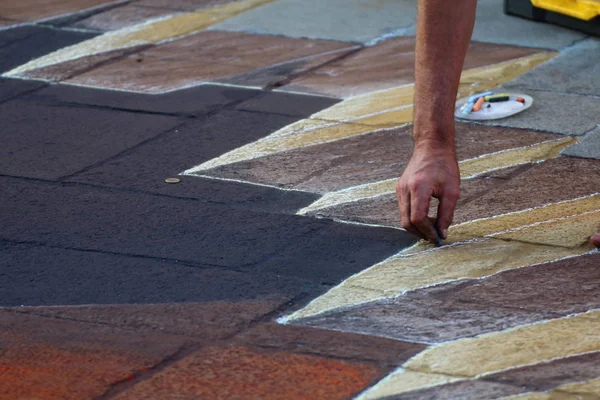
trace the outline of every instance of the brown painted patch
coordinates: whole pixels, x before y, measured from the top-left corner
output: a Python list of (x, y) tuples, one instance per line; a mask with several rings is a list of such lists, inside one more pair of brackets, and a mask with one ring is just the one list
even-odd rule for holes
[(437, 343), (499, 331), (552, 318), (556, 318), (600, 308), (600, 300), (597, 295), (600, 288), (600, 254), (593, 254), (545, 264), (506, 271), (484, 279), (452, 283), (418, 290), (390, 300), (383, 300), (345, 310), (336, 311), (299, 321), (303, 325), (367, 334), (378, 335), (404, 340), (432, 343)]
[(0, 16), (0, 27), (7, 27), (12, 25), (19, 24), (20, 22), (7, 19), (1, 18)]
[[(352, 46), (341, 42), (286, 38), (277, 36), (257, 35), (217, 31), (204, 31), (193, 35), (161, 45), (149, 50), (101, 67), (70, 80), (73, 83), (111, 88), (148, 92), (162, 92), (242, 74), (252, 70), (345, 48)], [(174, 73), (164, 73), (171, 70)]]
[(2, 1), (0, 4), (0, 15), (5, 18), (22, 21), (34, 21), (53, 17), (71, 13), (114, 2), (114, 0), (23, 0), (21, 1)]
[(540, 205), (568, 200), (600, 192), (600, 160), (568, 158), (563, 157), (544, 162), (517, 176), (496, 190), (490, 191), (475, 202), (471, 202), (455, 212), (456, 219), (464, 221), (494, 216), (540, 206)]
[(291, 77), (298, 75), (332, 61), (345, 55), (354, 50), (353, 47), (330, 53), (300, 59), (289, 62), (255, 70), (234, 76), (217, 80), (217, 82), (236, 85), (257, 87), (278, 86)]
[(35, 79), (41, 79), (46, 81), (55, 82), (63, 81), (79, 74), (85, 73), (102, 64), (109, 62), (114, 59), (118, 59), (127, 56), (128, 54), (135, 53), (151, 46), (149, 45), (142, 45), (133, 47), (120, 49), (112, 51), (89, 56), (82, 57), (77, 59), (60, 63), (37, 69), (26, 71), (18, 76)]
[[(400, 177), (412, 153), (411, 125), (391, 130), (378, 131), (331, 142), (297, 149), (247, 161), (226, 165), (207, 172), (209, 175), (274, 185), (319, 193), (325, 193), (366, 183)], [(469, 159), (484, 154), (517, 147), (525, 146), (556, 138), (556, 135), (532, 131), (486, 127), (459, 123), (456, 126), (456, 143), (459, 160)]]
[(0, 396), (4, 399), (42, 399), (46, 400), (71, 399), (76, 400), (100, 397), (115, 383), (129, 379), (139, 372), (148, 370), (175, 353), (186, 342), (180, 337), (157, 334), (149, 334), (99, 325), (23, 315), (0, 310), (0, 343), (2, 343), (2, 355), (0, 359)]
[(486, 380), (504, 383), (516, 386), (526, 387), (530, 391), (547, 391), (561, 385), (584, 381), (600, 377), (600, 351), (591, 353), (559, 359), (546, 363), (542, 363), (534, 365), (505, 371), (486, 377)]
[(145, 22), (145, 21), (178, 13), (172, 9), (148, 7), (143, 7), (135, 5), (125, 5), (100, 13), (96, 14), (90, 17), (79, 21), (71, 26), (78, 28), (101, 30), (106, 31), (119, 29)]
[(188, 11), (192, 11), (204, 8), (214, 7), (231, 3), (238, 0), (139, 0), (135, 4), (152, 7), (168, 8), (177, 10)]
[[(363, 223), (398, 227), (402, 226), (396, 194), (387, 194), (376, 197), (343, 204), (310, 212), (309, 215), (325, 218), (338, 219)], [(481, 196), (491, 190), (499, 187), (507, 182), (509, 178), (518, 174), (529, 166), (520, 166), (496, 171), (473, 179), (463, 180), (461, 184), (461, 196), (457, 204), (458, 211), (472, 201), (476, 201)], [(431, 217), (435, 217), (437, 213), (438, 199), (432, 199), (429, 213)], [(454, 223), (461, 223), (467, 221), (455, 218)]]
[(290, 299), (281, 299), (278, 301), (274, 300), (239, 302), (220, 302), (169, 304), (145, 305), (109, 305), (70, 307), (44, 307), (18, 308), (17, 311), (31, 314), (105, 324), (121, 327), (137, 329), (145, 329), (167, 333), (184, 335), (207, 339), (222, 339), (233, 335), (246, 327), (251, 321), (268, 314), (278, 308), (281, 304)]
[(395, 367), (425, 349), (425, 345), (377, 337), (291, 325), (282, 325), (275, 323), (265, 323), (257, 326), (236, 337), (236, 342), (251, 347), (274, 348), (282, 351), (320, 355), (330, 357), (356, 360), (376, 363)]
[(278, 399), (287, 400), (312, 399), (329, 400), (346, 399), (362, 390), (371, 383), (378, 373), (377, 369), (365, 364), (345, 362), (313, 356), (291, 354), (283, 352), (269, 353), (258, 352), (244, 347), (215, 347), (202, 350), (169, 367), (158, 374), (115, 397), (120, 400), (141, 399), (147, 400), (173, 398), (209, 398), (215, 400), (246, 399)]
[[(415, 37), (401, 37), (387, 40), (338, 62), (333, 63), (296, 79), (284, 88), (286, 90), (304, 92), (346, 98), (373, 91), (385, 89), (414, 82), (414, 55)], [(472, 43), (466, 57), (464, 69), (469, 69), (497, 63), (534, 54), (539, 51), (534, 49), (481, 43)]]

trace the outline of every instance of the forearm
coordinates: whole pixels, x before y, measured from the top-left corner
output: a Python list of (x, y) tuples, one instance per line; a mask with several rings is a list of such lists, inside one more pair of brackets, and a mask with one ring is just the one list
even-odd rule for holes
[(476, 4), (476, 0), (419, 0), (415, 71), (415, 95), (414, 140), (416, 149), (436, 147), (454, 150), (454, 106), (465, 55), (468, 47), (474, 24)]

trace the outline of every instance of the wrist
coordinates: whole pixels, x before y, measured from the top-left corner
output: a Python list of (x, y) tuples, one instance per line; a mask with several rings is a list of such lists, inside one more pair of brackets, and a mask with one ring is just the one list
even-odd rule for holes
[(415, 125), (413, 136), (414, 144), (414, 151), (424, 153), (432, 153), (441, 154), (439, 153), (455, 154), (454, 130), (454, 126), (442, 129), (426, 129), (419, 128)]

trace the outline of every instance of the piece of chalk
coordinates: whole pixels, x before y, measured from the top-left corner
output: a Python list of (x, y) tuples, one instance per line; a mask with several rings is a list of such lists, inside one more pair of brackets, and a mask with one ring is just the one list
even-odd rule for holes
[(508, 101), (510, 98), (510, 96), (506, 94), (500, 94), (498, 95), (484, 96), (485, 101), (492, 103), (495, 102), (499, 102)]
[(518, 97), (516, 100), (516, 101), (521, 103), (524, 104), (525, 104), (525, 99), (521, 97)]
[(462, 115), (466, 115), (470, 114), (473, 108), (474, 104), (473, 102), (466, 102), (461, 108), (461, 113)]
[(483, 97), (488, 95), (492, 95), (495, 93), (491, 91), (487, 91), (478, 94), (472, 95), (473, 96), (469, 97), (468, 102), (472, 102), (474, 103), (481, 97)]
[(485, 102), (484, 97), (480, 97), (477, 101), (473, 107), (473, 111), (476, 112), (480, 110), (484, 103)]

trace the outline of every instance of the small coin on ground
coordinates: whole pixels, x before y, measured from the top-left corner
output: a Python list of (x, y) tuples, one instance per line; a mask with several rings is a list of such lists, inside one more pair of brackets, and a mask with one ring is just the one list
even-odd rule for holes
[(181, 179), (179, 178), (167, 178), (166, 180), (165, 178), (165, 183), (174, 184), (180, 183), (181, 181)]

